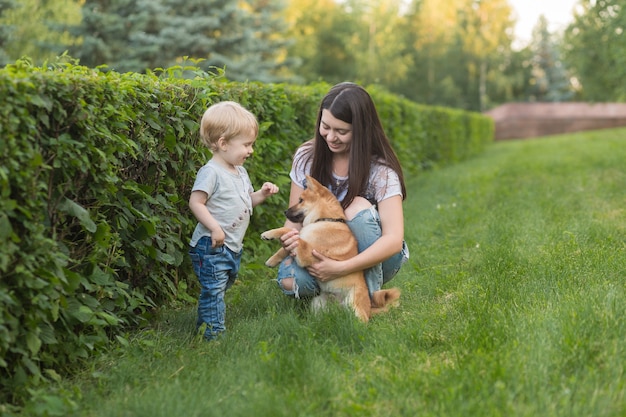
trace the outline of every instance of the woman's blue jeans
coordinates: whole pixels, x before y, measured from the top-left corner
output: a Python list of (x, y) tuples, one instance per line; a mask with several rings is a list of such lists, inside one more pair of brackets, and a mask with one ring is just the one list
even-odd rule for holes
[[(320, 290), (316, 280), (306, 269), (299, 266), (290, 255), (282, 261), (279, 267), (277, 281), (283, 292), (288, 295), (293, 295), (297, 298), (308, 297), (318, 295)], [(346, 222), (357, 239), (359, 252), (363, 251), (375, 242), (382, 234), (378, 210), (373, 206), (360, 212), (351, 220)], [(370, 294), (381, 289), (383, 285), (392, 279), (409, 257), (408, 245), (404, 241), (402, 251), (383, 262), (364, 271), (366, 281)], [(290, 291), (283, 288), (280, 282), (286, 278), (294, 278), (294, 289)]]
[(198, 306), (197, 329), (206, 324), (204, 336), (207, 340), (213, 339), (226, 330), (225, 321), (225, 304), (224, 297), (226, 290), (232, 286), (238, 274), (242, 252), (236, 253), (224, 246), (216, 248), (211, 248), (211, 238), (203, 237), (198, 242), (196, 246), (190, 248), (189, 252), (194, 270), (198, 278), (201, 288)]

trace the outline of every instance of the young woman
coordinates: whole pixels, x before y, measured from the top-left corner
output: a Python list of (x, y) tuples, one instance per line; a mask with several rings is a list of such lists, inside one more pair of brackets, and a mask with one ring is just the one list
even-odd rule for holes
[[(307, 269), (300, 268), (292, 257), (288, 257), (280, 264), (277, 281), (284, 293), (299, 298), (317, 295), (319, 289), (316, 280), (327, 281), (354, 271), (364, 270), (370, 295), (393, 277), (408, 258), (408, 249), (404, 241), (404, 230), (402, 202), (407, 195), (401, 166), (384, 131), (374, 104), (366, 90), (354, 83), (342, 83), (333, 87), (322, 100), (317, 119), (315, 137), (299, 147), (295, 154), (290, 176), (292, 181), (290, 193), (289, 206), (295, 204), (306, 186), (305, 175), (310, 175), (329, 188), (342, 204), (350, 227), (358, 242), (359, 255), (344, 261), (333, 260), (313, 251), (319, 262)], [(286, 225), (294, 230), (281, 238), (282, 245), (289, 253), (298, 246), (300, 224), (295, 224), (287, 220)]]

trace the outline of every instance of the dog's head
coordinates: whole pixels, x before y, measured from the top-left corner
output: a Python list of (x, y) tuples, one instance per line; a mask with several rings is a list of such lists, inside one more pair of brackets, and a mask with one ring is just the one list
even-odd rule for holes
[(307, 185), (300, 197), (299, 201), (285, 212), (286, 217), (291, 221), (295, 223), (301, 223), (305, 225), (322, 218), (345, 219), (342, 207), (334, 195), (325, 187), (312, 177), (306, 175)]

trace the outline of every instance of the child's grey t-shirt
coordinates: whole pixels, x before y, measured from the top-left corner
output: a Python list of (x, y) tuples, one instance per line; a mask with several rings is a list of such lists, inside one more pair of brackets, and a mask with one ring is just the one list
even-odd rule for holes
[[(206, 206), (209, 212), (221, 226), (226, 236), (224, 243), (228, 248), (235, 252), (240, 252), (243, 246), (243, 239), (250, 221), (252, 213), (252, 202), (250, 194), (254, 191), (249, 177), (244, 167), (237, 166), (237, 174), (232, 173), (211, 159), (209, 162), (199, 169), (195, 182), (192, 188), (192, 192), (197, 190), (206, 192), (208, 196)], [(205, 226), (198, 222), (191, 239), (190, 246), (195, 247), (200, 238), (206, 236), (211, 236), (210, 232)]]

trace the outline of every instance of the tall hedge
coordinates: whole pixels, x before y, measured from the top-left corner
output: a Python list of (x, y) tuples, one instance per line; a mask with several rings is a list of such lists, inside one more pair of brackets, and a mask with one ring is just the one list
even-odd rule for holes
[[(236, 100), (252, 111), (260, 120), (261, 130), (253, 158), (247, 166), (256, 187), (269, 178), (288, 191), (290, 161), (296, 146), (312, 136), (318, 104), (330, 85), (295, 86), (236, 83), (197, 72), (193, 78), (182, 77), (175, 68), (158, 75), (122, 74), (67, 64), (42, 68), (19, 62), (0, 70), (0, 395), (0, 403), (18, 403), (28, 395), (27, 390), (59, 375), (107, 344), (114, 337), (124, 343), (121, 332), (146, 320), (154, 308), (177, 300), (192, 301), (186, 291), (193, 277), (186, 254), (188, 240), (195, 224), (186, 203), (197, 170), (211, 155), (199, 145), (198, 120), (208, 105), (221, 100)], [(427, 167), (459, 161), (480, 151), (493, 139), (493, 122), (481, 115), (448, 109), (421, 106), (371, 87), (370, 91), (407, 174), (414, 174)], [(287, 192), (257, 208), (248, 234), (253, 241), (263, 229), (278, 225), (287, 202)]]

